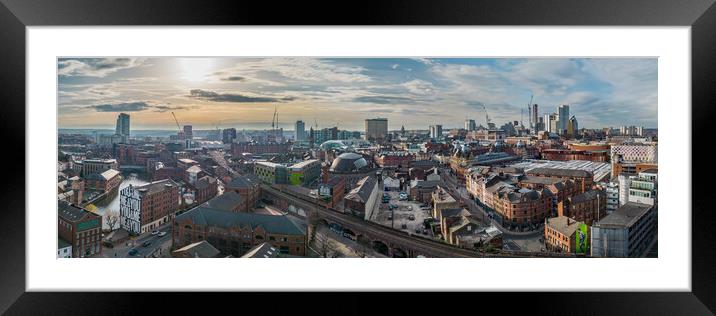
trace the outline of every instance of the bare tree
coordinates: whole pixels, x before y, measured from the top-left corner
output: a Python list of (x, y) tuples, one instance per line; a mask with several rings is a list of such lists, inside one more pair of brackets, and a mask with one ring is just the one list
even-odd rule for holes
[(107, 210), (103, 215), (105, 222), (109, 228), (110, 231), (113, 231), (119, 222), (120, 218), (118, 212), (114, 210)]
[(316, 245), (318, 249), (320, 256), (324, 258), (334, 257), (334, 259), (337, 255), (336, 247), (335, 243), (324, 234), (316, 234), (315, 239)]

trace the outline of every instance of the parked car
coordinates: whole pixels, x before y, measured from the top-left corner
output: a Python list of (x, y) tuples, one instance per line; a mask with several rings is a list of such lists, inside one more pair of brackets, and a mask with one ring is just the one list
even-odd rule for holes
[(131, 249), (128, 254), (131, 256), (133, 256), (137, 254), (139, 252), (135, 249)]
[(412, 215), (409, 215), (408, 219), (412, 221), (413, 220), (415, 220), (415, 216), (411, 214)]
[(148, 247), (151, 243), (152, 242), (146, 241), (144, 242), (143, 242), (141, 246), (144, 247)]
[(158, 235), (160, 237), (162, 237), (166, 235), (168, 233), (166, 232), (159, 232)]
[(401, 227), (403, 229), (407, 229), (407, 224), (402, 224)]
[(413, 210), (412, 206), (409, 205), (408, 207), (407, 205), (407, 209), (412, 211)]
[(393, 218), (392, 214), (388, 215), (388, 220), (392, 220)]
[(151, 232), (151, 235), (157, 235), (159, 232), (160, 231), (154, 230)]

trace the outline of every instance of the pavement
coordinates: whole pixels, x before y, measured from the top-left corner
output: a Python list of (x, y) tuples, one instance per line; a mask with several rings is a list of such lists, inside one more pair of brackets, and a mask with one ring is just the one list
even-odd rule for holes
[[(159, 257), (170, 257), (171, 239), (171, 222), (170, 222), (159, 227), (158, 231), (167, 233), (161, 237), (157, 235), (153, 235), (149, 232), (138, 236), (132, 237), (128, 240), (111, 248), (105, 247), (103, 245), (103, 253), (102, 257), (109, 258), (142, 258), (149, 257), (153, 255)], [(137, 254), (130, 256), (128, 252), (132, 249), (137, 249)], [(145, 241), (149, 241), (150, 243), (148, 247), (143, 247), (142, 245)]]

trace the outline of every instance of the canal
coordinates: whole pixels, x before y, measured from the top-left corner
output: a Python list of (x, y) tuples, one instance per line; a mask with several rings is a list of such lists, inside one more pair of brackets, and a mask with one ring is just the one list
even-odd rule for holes
[[(102, 215), (109, 210), (114, 211), (119, 215), (119, 191), (130, 185), (137, 186), (143, 185), (149, 183), (150, 181), (149, 175), (145, 173), (123, 172), (122, 174), (123, 180), (118, 189), (116, 189), (101, 199), (93, 203), (97, 208), (99, 213)], [(109, 228), (103, 219), (103, 229), (107, 229)]]

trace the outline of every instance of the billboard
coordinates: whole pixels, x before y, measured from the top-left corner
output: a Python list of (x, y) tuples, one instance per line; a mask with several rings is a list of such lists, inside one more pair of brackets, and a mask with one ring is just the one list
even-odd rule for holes
[(579, 223), (578, 226), (576, 233), (576, 249), (575, 253), (587, 253), (588, 247), (588, 226), (584, 223)]

